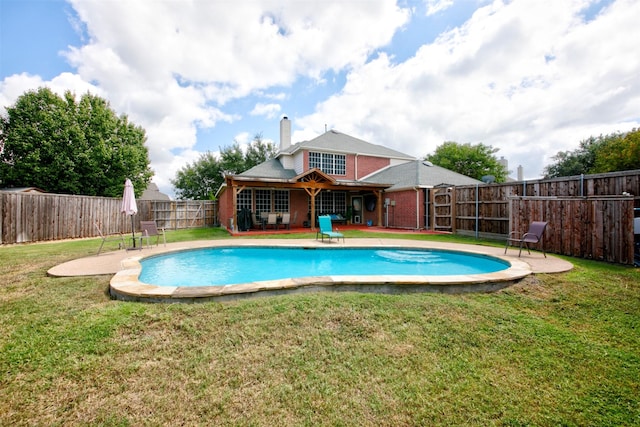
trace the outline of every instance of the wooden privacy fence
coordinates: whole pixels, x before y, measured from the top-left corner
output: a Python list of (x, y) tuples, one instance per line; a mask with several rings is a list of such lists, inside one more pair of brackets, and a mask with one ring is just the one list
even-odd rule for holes
[[(640, 209), (640, 170), (539, 180), (504, 183), (500, 184), (484, 184), (431, 190), (439, 193), (448, 191), (453, 192), (452, 197), (454, 201), (453, 212), (452, 231), (462, 234), (476, 234), (483, 237), (497, 238), (506, 236), (511, 230), (509, 225), (510, 215), (509, 198), (518, 196), (541, 197), (574, 198), (622, 196), (625, 192), (635, 196), (635, 207)], [(432, 224), (435, 218), (431, 216)], [(440, 221), (445, 223), (444, 218)]]
[(213, 201), (151, 201), (150, 207), (153, 213), (153, 218), (157, 223), (159, 227), (163, 227), (169, 229), (175, 229), (199, 227), (217, 224), (216, 209), (216, 203)]
[(603, 197), (584, 198), (526, 197), (512, 197), (508, 200), (510, 213), (510, 229), (525, 233), (531, 221), (549, 221), (542, 243), (547, 252), (616, 263), (634, 264), (634, 233), (633, 229), (634, 201), (632, 197), (617, 196)]
[[(510, 231), (528, 227), (523, 224), (533, 220), (545, 220), (550, 222), (550, 228), (545, 234), (545, 246), (549, 252), (626, 264), (633, 264), (633, 226), (634, 208), (640, 208), (640, 170), (508, 183), (436, 188), (430, 190), (429, 207), (429, 229), (444, 231), (485, 238), (504, 239)], [(535, 199), (545, 203), (544, 208), (529, 206)], [(572, 220), (574, 213), (580, 213), (579, 220)], [(532, 214), (543, 214), (534, 218)], [(513, 200), (522, 200), (518, 204)]]
[[(104, 234), (131, 233), (131, 218), (120, 213), (122, 199), (113, 198), (35, 193), (0, 192), (0, 244), (8, 244), (91, 237), (99, 236), (93, 223), (98, 222)], [(134, 216), (134, 228), (139, 231), (139, 221), (156, 220), (160, 227), (171, 229), (210, 226), (217, 223), (215, 201), (163, 201), (137, 200), (138, 214)]]

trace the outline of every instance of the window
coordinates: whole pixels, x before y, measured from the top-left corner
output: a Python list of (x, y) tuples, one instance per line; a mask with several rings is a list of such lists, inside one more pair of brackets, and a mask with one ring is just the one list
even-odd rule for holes
[(321, 153), (311, 152), (309, 154), (309, 168), (317, 168), (321, 170), (322, 170), (321, 157)]
[(245, 190), (237, 194), (237, 207), (238, 211), (245, 208), (251, 210), (252, 210), (252, 191), (250, 190)]
[(271, 212), (271, 190), (265, 190), (259, 189), (255, 191), (256, 205), (256, 212)]
[[(321, 191), (316, 198), (316, 214), (324, 214), (335, 213), (346, 214), (346, 193), (342, 192), (335, 192)], [(310, 205), (309, 208), (310, 211)]]
[(346, 175), (346, 156), (337, 154), (325, 153), (309, 152), (309, 168), (317, 168), (328, 174), (335, 175)]
[(289, 190), (274, 190), (273, 196), (274, 200), (274, 210), (277, 212), (289, 212)]
[(346, 175), (346, 156), (344, 155), (336, 155), (334, 159), (335, 169), (334, 175)]
[[(255, 208), (256, 212), (289, 212), (289, 190), (278, 190), (256, 189), (255, 192)], [(240, 202), (238, 196), (238, 208), (240, 208)]]

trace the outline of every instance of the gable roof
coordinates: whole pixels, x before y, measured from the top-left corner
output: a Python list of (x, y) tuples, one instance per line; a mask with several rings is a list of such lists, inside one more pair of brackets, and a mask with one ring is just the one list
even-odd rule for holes
[(428, 188), (451, 185), (474, 185), (482, 182), (473, 178), (466, 176), (439, 166), (433, 165), (422, 160), (417, 160), (405, 163), (389, 167), (379, 172), (375, 173), (361, 181), (373, 183), (395, 183), (387, 191), (391, 191), (417, 187)]
[(309, 170), (300, 174), (295, 177), (295, 181), (306, 182), (326, 182), (334, 184), (337, 182), (334, 178), (317, 168), (313, 168)]
[(46, 193), (46, 191), (41, 189), (37, 187), (11, 187), (9, 188), (0, 188), (0, 191), (4, 192), (27, 193)]
[(344, 153), (366, 155), (378, 157), (385, 157), (394, 159), (413, 160), (416, 158), (404, 153), (379, 145), (373, 144), (357, 138), (347, 135), (335, 130), (331, 130), (311, 140), (299, 142), (282, 151), (281, 154), (292, 154), (300, 150), (314, 150), (330, 152)]
[(285, 169), (279, 160), (274, 158), (257, 165), (250, 169), (237, 175), (238, 177), (257, 178), (264, 178), (288, 180), (296, 177), (296, 172), (292, 169)]
[(171, 200), (169, 196), (161, 192), (158, 187), (154, 182), (149, 182), (148, 186), (143, 192), (139, 199), (142, 200), (168, 201)]

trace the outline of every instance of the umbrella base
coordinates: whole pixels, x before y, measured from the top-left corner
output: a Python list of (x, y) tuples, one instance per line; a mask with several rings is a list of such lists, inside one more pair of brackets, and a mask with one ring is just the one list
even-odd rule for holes
[(132, 246), (131, 246), (124, 248), (128, 251), (135, 250), (142, 250), (143, 248), (143, 236), (138, 236), (140, 237), (131, 237), (132, 242)]

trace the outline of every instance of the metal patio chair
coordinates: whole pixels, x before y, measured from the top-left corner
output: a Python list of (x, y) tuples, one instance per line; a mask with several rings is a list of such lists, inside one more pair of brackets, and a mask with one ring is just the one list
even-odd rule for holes
[(530, 255), (530, 251), (529, 244), (539, 244), (545, 258), (546, 258), (546, 254), (542, 241), (545, 230), (548, 224), (546, 221), (533, 221), (530, 225), (528, 231), (521, 235), (517, 230), (510, 233), (507, 239), (504, 252), (506, 255), (510, 243), (519, 246), (519, 256), (520, 258), (523, 246), (525, 246)]

